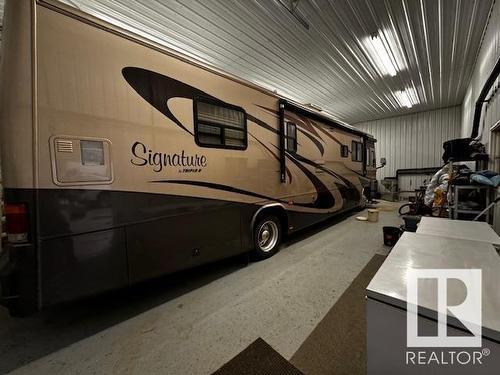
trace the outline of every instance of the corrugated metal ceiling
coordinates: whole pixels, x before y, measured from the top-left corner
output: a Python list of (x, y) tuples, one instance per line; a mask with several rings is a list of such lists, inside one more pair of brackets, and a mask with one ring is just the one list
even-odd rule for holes
[[(64, 2), (102, 19), (130, 30), (211, 65), (303, 103), (311, 103), (345, 121), (352, 123), (406, 113), (460, 104), (464, 97), (493, 0), (293, 0), (206, 0), (202, 1), (184, 0), (64, 0)], [(384, 75), (374, 60), (370, 36), (378, 33), (386, 46), (397, 72), (396, 76)], [(410, 109), (403, 107), (396, 91), (407, 90), (416, 104)], [(288, 9), (295, 4), (295, 10), (309, 25), (309, 29), (303, 26)]]

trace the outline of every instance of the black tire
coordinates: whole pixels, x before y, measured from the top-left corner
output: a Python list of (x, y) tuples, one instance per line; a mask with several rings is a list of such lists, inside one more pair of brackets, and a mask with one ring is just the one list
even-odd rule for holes
[[(255, 259), (260, 260), (269, 258), (279, 251), (282, 237), (282, 229), (280, 221), (275, 215), (267, 215), (258, 219), (253, 228), (253, 255)], [(266, 240), (266, 230), (269, 236)]]
[(412, 211), (412, 204), (410, 203), (406, 203), (408, 204), (404, 204), (401, 206), (400, 207), (398, 211), (399, 213), (399, 215), (411, 215)]

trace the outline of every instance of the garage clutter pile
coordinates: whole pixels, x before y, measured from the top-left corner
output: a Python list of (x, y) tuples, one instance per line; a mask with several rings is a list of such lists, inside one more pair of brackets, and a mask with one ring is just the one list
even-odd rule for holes
[(461, 165), (453, 166), (452, 176), (450, 182), (450, 169), (449, 165), (444, 165), (432, 178), (426, 189), (424, 200), (425, 205), (431, 207), (444, 207), (451, 198), (451, 189), (449, 189), (449, 184), (458, 185), (467, 185), (474, 184), (490, 186), (497, 188), (500, 184), (500, 176), (498, 173), (488, 170), (473, 172), (465, 165)]

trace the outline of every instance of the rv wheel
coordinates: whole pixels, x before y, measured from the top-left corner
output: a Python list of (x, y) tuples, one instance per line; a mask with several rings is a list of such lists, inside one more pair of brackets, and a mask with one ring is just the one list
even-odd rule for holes
[(254, 254), (257, 259), (265, 259), (270, 257), (279, 251), (279, 247), (281, 239), (281, 227), (279, 219), (274, 216), (265, 216), (259, 220), (254, 227)]

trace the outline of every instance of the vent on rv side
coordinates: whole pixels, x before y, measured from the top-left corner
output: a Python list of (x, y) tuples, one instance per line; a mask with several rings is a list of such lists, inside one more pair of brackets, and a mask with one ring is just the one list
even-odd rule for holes
[(57, 185), (79, 185), (102, 184), (110, 184), (113, 180), (111, 154), (111, 145), (110, 141), (105, 139), (89, 138), (80, 139), (63, 136), (51, 138), (51, 151), (53, 181)]
[(72, 153), (73, 151), (73, 142), (70, 140), (57, 140), (56, 143), (57, 152), (63, 152)]

